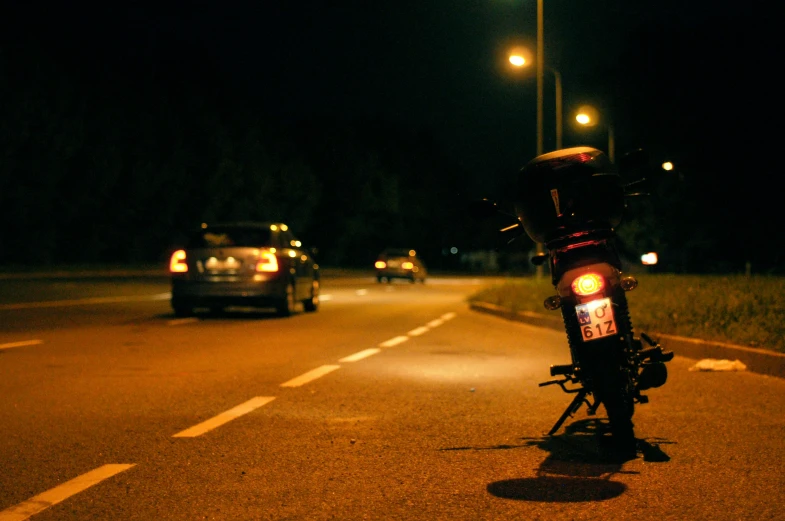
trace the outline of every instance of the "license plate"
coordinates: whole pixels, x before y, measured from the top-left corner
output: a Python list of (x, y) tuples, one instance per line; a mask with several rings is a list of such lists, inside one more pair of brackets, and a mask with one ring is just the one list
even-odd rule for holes
[(576, 314), (580, 327), (583, 341), (590, 341), (618, 334), (614, 316), (612, 304), (610, 298), (605, 298), (592, 301), (587, 303), (576, 305)]
[(224, 259), (219, 259), (212, 257), (206, 260), (204, 264), (208, 271), (214, 272), (237, 271), (241, 266), (243, 261), (231, 257)]

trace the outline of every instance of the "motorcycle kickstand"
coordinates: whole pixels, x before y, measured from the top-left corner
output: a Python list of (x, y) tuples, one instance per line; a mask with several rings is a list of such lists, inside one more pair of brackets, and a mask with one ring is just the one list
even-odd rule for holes
[(576, 395), (575, 397), (558, 420), (547, 434), (548, 436), (552, 436), (560, 427), (566, 419), (576, 413), (585, 399), (588, 393), (586, 390), (581, 389)]

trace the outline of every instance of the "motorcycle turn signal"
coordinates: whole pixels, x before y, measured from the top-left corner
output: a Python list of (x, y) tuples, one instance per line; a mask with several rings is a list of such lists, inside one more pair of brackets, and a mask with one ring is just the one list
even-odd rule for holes
[(627, 276), (622, 278), (620, 283), (623, 290), (626, 291), (632, 291), (637, 287), (638, 283), (637, 279), (631, 276)]
[(555, 295), (549, 297), (545, 299), (543, 303), (545, 308), (552, 311), (560, 308), (562, 304), (560, 295)]

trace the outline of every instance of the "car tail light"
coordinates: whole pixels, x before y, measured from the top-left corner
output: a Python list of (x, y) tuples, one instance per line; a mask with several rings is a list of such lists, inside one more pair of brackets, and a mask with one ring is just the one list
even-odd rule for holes
[(277, 272), (279, 269), (278, 261), (276, 255), (272, 252), (268, 251), (264, 251), (260, 253), (259, 258), (256, 265), (256, 272)]
[(600, 292), (604, 287), (604, 281), (603, 277), (596, 273), (587, 273), (576, 278), (572, 283), (572, 289), (575, 294), (581, 296), (588, 296)]
[(188, 267), (186, 261), (186, 254), (185, 250), (176, 250), (172, 255), (170, 259), (170, 263), (169, 268), (171, 273), (184, 273), (188, 271)]
[(378, 269), (383, 269), (387, 266), (385, 261), (379, 260), (375, 262), (375, 268)]
[(411, 261), (404, 261), (401, 265), (401, 267), (405, 270), (409, 270), (413, 269), (414, 265)]

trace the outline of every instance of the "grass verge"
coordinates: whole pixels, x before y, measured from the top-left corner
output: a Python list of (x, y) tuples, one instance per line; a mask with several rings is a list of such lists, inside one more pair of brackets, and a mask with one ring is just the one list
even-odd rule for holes
[[(662, 333), (767, 349), (785, 353), (785, 277), (761, 276), (710, 276), (642, 274), (637, 276), (639, 288), (627, 294), (634, 330), (638, 332)], [(516, 279), (487, 288), (470, 297), (470, 301), (487, 302), (518, 311), (530, 311), (560, 317), (559, 311), (547, 311), (543, 306), (543, 299), (555, 293), (548, 276), (541, 279), (529, 278)]]

